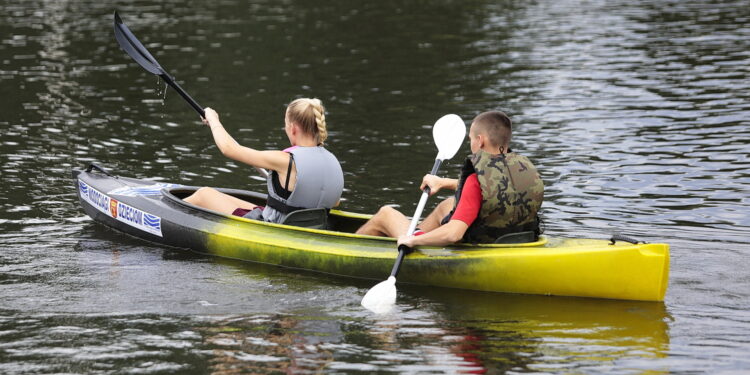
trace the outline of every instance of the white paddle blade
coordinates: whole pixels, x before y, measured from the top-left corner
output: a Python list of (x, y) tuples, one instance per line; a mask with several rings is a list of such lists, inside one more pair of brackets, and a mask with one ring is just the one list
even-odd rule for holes
[(437, 120), (433, 127), (433, 137), (438, 149), (438, 155), (436, 159), (443, 160), (451, 159), (458, 151), (462, 144), (466, 134), (466, 127), (463, 121), (458, 115), (452, 114), (448, 114)]
[(370, 289), (363, 298), (360, 305), (377, 314), (381, 314), (386, 313), (392, 309), (395, 304), (397, 291), (395, 284), (396, 280), (394, 276), (390, 276), (384, 281), (379, 283)]

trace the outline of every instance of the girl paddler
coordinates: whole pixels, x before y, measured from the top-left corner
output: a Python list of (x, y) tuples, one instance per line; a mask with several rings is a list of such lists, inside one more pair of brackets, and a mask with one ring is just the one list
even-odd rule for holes
[(222, 126), (217, 112), (210, 108), (205, 108), (205, 124), (210, 127), (215, 142), (222, 154), (234, 160), (253, 166), (270, 170), (267, 181), (268, 197), (266, 206), (258, 206), (208, 187), (202, 187), (184, 200), (189, 203), (223, 213), (276, 223), (280, 222), (285, 215), (298, 209), (313, 208), (331, 208), (338, 204), (343, 188), (343, 175), (341, 167), (336, 157), (322, 146), (327, 137), (324, 107), (319, 99), (300, 98), (289, 104), (285, 114), (285, 131), (291, 146), (282, 151), (269, 150), (261, 151), (241, 145), (234, 140)]

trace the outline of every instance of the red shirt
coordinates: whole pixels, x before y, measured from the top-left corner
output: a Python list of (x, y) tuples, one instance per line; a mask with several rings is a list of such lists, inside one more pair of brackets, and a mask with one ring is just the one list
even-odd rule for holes
[(476, 173), (472, 173), (467, 179), (463, 186), (463, 190), (455, 211), (450, 221), (456, 220), (460, 220), (470, 226), (478, 216), (482, 201), (481, 189), (477, 177)]

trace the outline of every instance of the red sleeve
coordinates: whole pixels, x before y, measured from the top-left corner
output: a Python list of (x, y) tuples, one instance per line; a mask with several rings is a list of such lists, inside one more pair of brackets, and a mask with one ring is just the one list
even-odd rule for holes
[(464, 184), (460, 199), (451, 220), (460, 220), (470, 226), (478, 216), (482, 201), (481, 188), (480, 188), (476, 174), (471, 174)]

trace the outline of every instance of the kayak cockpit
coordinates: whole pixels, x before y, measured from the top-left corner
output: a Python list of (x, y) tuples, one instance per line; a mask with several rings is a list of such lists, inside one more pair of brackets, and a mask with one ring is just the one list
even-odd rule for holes
[[(166, 188), (162, 191), (163, 196), (168, 199), (190, 209), (230, 218), (239, 221), (248, 220), (269, 225), (283, 225), (290, 229), (295, 228), (299, 230), (319, 230), (335, 232), (339, 235), (363, 237), (372, 237), (354, 234), (372, 215), (368, 215), (336, 210), (328, 210), (320, 209), (320, 211), (308, 210), (300, 213), (299, 217), (277, 224), (269, 223), (220, 213), (197, 206), (184, 201), (184, 199), (194, 193), (199, 187), (185, 186)], [(489, 247), (528, 246), (532, 247), (545, 245), (548, 240), (543, 236), (535, 240), (532, 232), (524, 232), (503, 236), (496, 243), (481, 244), (455, 244), (464, 249), (481, 249)], [(226, 188), (216, 188), (218, 191), (257, 205), (265, 205), (267, 194), (243, 190)], [(373, 237), (382, 240), (393, 240), (385, 237)]]

